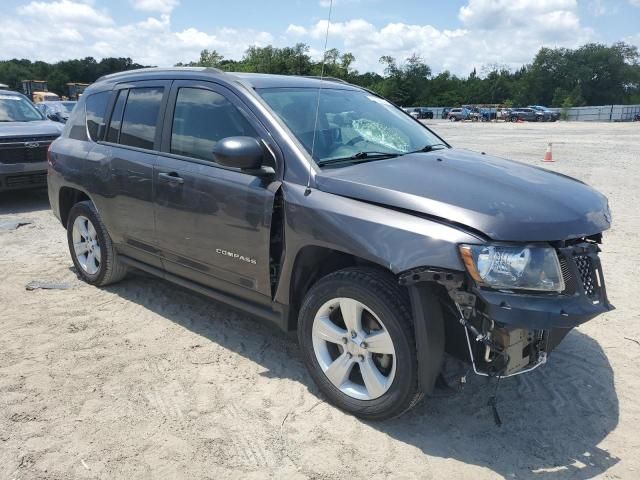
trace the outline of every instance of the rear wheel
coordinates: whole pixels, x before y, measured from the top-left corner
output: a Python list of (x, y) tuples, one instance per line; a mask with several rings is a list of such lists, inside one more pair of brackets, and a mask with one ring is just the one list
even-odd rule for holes
[(304, 300), (300, 313), (298, 335), (304, 360), (315, 382), (331, 403), (348, 412), (363, 418), (381, 420), (400, 415), (416, 404), (422, 396), (417, 387), (417, 364), (409, 304), (406, 294), (391, 275), (374, 269), (350, 268), (328, 275), (311, 288)]
[(93, 204), (89, 201), (84, 201), (76, 204), (70, 210), (67, 223), (67, 235), (69, 248), (73, 262), (80, 277), (88, 283), (99, 286), (103, 286), (120, 280), (127, 274), (127, 267), (119, 259), (109, 235)]

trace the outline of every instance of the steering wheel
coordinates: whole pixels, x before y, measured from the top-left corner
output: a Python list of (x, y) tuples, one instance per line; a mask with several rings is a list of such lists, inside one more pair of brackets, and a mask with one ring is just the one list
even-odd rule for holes
[(353, 146), (357, 143), (365, 140), (362, 136), (356, 136), (350, 140), (344, 145), (349, 146)]

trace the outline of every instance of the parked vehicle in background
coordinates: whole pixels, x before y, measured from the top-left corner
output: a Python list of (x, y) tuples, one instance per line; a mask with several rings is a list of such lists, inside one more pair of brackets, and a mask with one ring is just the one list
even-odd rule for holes
[(468, 119), (472, 121), (482, 121), (482, 114), (481, 109), (477, 107), (468, 106), (464, 107), (465, 108), (469, 111)]
[(1, 83), (0, 84), (0, 90), (8, 90), (9, 88), (9, 86), (5, 84)]
[(457, 121), (468, 120), (470, 117), (470, 112), (468, 109), (464, 108), (452, 108), (448, 113), (448, 114), (447, 118), (451, 121)]
[(73, 82), (75, 83), (66, 83), (67, 93), (67, 98), (73, 101), (77, 101), (83, 93), (85, 89), (89, 86), (89, 84), (81, 83)]
[(85, 91), (60, 138), (51, 145), (49, 163), (49, 198), (54, 213), (66, 229), (69, 251), (78, 275), (89, 284), (104, 286), (122, 279), (130, 268), (137, 268), (247, 311), (286, 330), (297, 330), (301, 357), (325, 399), (362, 418), (382, 420), (403, 414), (432, 391), (448, 351), (481, 375), (506, 377), (537, 369), (572, 328), (612, 308), (607, 299), (598, 252), (603, 232), (611, 226), (607, 198), (578, 180), (520, 163), (450, 147), (442, 138), (376, 94), (347, 83), (292, 76), (224, 72), (185, 68), (130, 71), (103, 77)]
[(62, 125), (48, 120), (36, 109), (31, 101), (24, 95), (14, 91), (0, 90), (0, 191), (27, 188), (42, 187), (46, 186), (46, 175), (47, 165), (46, 158), (47, 150), (52, 141), (60, 135), (62, 130)]
[(409, 107), (404, 109), (408, 113), (413, 117), (417, 119), (433, 119), (433, 111), (423, 107)]
[(62, 123), (66, 123), (69, 116), (77, 102), (73, 101), (59, 101), (53, 102), (49, 101), (45, 101), (36, 104), (36, 108), (46, 117), (51, 120)]
[(531, 122), (542, 121), (542, 114), (538, 112), (531, 108), (514, 108), (509, 111), (507, 119), (512, 122), (521, 121), (526, 121)]
[(46, 81), (38, 80), (22, 80), (22, 92), (35, 103), (38, 103), (44, 101), (60, 101), (60, 97), (56, 94), (48, 91), (48, 85)]
[(560, 113), (551, 110), (547, 107), (538, 105), (532, 105), (528, 107), (534, 109), (538, 114), (542, 116), (541, 121), (549, 121), (554, 122), (560, 119)]
[(441, 115), (441, 119), (446, 120), (444, 119), (448, 119), (448, 115), (451, 109), (452, 108), (446, 107), (444, 108), (443, 109)]
[(509, 121), (509, 115), (511, 111), (511, 108), (503, 107), (504, 108), (499, 108), (496, 113), (496, 118), (499, 120)]
[(486, 122), (497, 119), (497, 111), (496, 109), (486, 108), (481, 108), (480, 110), (481, 118), (482, 122)]

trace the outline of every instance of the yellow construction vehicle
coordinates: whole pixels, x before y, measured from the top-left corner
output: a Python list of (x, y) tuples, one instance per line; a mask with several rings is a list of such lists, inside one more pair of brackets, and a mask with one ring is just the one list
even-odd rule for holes
[(69, 100), (77, 101), (83, 93), (85, 89), (89, 86), (89, 84), (83, 83), (71, 82), (73, 83), (66, 83), (67, 91), (67, 96)]
[(22, 90), (25, 95), (32, 99), (35, 104), (43, 101), (59, 101), (60, 97), (56, 94), (48, 91), (47, 81), (37, 80), (22, 80)]

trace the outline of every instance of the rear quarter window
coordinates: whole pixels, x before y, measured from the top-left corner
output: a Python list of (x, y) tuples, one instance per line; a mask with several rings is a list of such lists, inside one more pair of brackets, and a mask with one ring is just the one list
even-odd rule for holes
[(67, 121), (62, 134), (63, 137), (67, 137), (71, 139), (86, 141), (87, 139), (87, 133), (85, 113), (85, 104), (83, 99), (80, 100), (77, 106), (70, 115), (68, 121)]
[(90, 95), (86, 98), (86, 127), (91, 140), (98, 141), (98, 131), (99, 127), (104, 121), (104, 119), (111, 92), (107, 91), (108, 92), (101, 92)]

